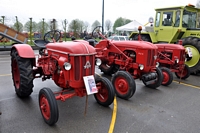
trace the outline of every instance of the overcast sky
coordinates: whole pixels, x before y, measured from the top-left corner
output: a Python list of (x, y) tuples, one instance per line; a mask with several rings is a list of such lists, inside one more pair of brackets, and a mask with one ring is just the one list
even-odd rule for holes
[[(30, 0), (0, 0), (0, 16), (6, 16), (10, 20), (15, 21), (15, 16), (18, 16), (19, 21), (23, 23), (29, 21), (29, 18), (32, 17), (34, 22), (38, 22), (44, 18), (47, 20), (54, 18), (58, 20), (62, 20), (67, 19), (69, 23), (71, 20), (76, 19), (89, 22), (90, 26), (97, 19), (101, 24), (102, 20), (102, 0)], [(113, 23), (117, 18), (121, 17), (133, 20), (136, 20), (143, 24), (147, 23), (149, 17), (155, 17), (155, 8), (167, 7), (172, 6), (183, 6), (189, 3), (196, 5), (197, 0), (104, 0), (104, 18), (105, 22), (108, 18)]]

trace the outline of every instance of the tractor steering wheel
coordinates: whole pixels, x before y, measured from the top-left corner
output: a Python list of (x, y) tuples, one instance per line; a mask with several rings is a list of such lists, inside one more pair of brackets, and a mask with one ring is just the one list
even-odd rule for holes
[(49, 43), (50, 42), (57, 42), (61, 37), (61, 32), (57, 30), (53, 30), (48, 32), (44, 35), (44, 38), (45, 42)]
[(97, 26), (97, 28), (96, 26), (92, 32), (92, 37), (96, 38), (95, 37), (95, 35), (98, 34), (101, 38), (106, 39), (105, 35), (104, 37), (103, 35), (101, 29), (102, 31), (102, 26)]

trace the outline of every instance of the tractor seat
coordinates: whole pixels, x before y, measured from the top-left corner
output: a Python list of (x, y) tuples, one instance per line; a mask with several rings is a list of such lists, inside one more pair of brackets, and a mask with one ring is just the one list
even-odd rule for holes
[(35, 40), (34, 43), (37, 47), (42, 48), (46, 48), (46, 44), (50, 43), (48, 42), (47, 42), (44, 40)]

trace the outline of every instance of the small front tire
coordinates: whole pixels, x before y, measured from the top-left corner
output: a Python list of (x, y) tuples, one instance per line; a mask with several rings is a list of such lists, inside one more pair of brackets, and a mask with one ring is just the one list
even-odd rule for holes
[(113, 103), (115, 94), (114, 89), (112, 84), (107, 78), (103, 77), (99, 77), (95, 79), (96, 84), (98, 91), (98, 93), (95, 93), (94, 96), (98, 104), (99, 103), (101, 105), (106, 107)]
[(113, 85), (114, 85), (115, 91), (117, 96), (123, 99), (126, 99), (127, 100), (132, 97), (136, 90), (136, 86), (135, 81), (131, 74), (125, 71), (119, 71), (117, 72), (113, 75), (113, 76), (111, 80)]
[(191, 71), (190, 73), (190, 67), (189, 69), (188, 65), (185, 64), (185, 65), (184, 69), (179, 71), (180, 72), (175, 72), (176, 77), (180, 79), (187, 79), (190, 75)]
[(51, 126), (55, 124), (58, 120), (59, 115), (57, 103), (54, 95), (51, 89), (48, 88), (44, 88), (40, 90), (39, 95), (39, 104), (40, 110), (44, 120), (47, 124)]
[(161, 67), (160, 69), (162, 70), (163, 78), (162, 85), (167, 86), (171, 84), (173, 80), (173, 75), (171, 71), (169, 71), (171, 70), (165, 67)]

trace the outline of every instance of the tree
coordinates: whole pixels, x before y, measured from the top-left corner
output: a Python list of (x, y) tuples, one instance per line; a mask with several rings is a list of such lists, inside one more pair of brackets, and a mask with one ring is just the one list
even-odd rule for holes
[(16, 21), (12, 27), (13, 29), (19, 32), (22, 32), (23, 30), (23, 25), (20, 21), (19, 23), (18, 19), (16, 15)]
[(64, 29), (64, 36), (66, 42), (67, 29), (67, 26), (68, 22), (66, 19), (62, 21), (63, 31)]
[(78, 19), (74, 19), (74, 21), (73, 19), (69, 25), (68, 30), (68, 31), (72, 31), (74, 36), (74, 37), (78, 38), (79, 36), (80, 31), (81, 32), (82, 23), (83, 22)]
[(42, 33), (42, 37), (41, 35), (42, 38), (46, 32), (47, 33), (49, 29), (50, 25), (49, 27), (48, 23), (45, 22), (43, 17), (42, 21), (40, 21), (37, 25), (37, 29), (39, 33)]
[(101, 24), (97, 19), (92, 25), (92, 31), (95, 27), (100, 26), (101, 26)]
[(116, 31), (116, 27), (119, 27), (124, 25), (132, 21), (129, 19), (127, 19), (120, 17), (115, 21), (113, 28), (114, 33)]
[(1, 18), (0, 21), (3, 25), (4, 24), (5, 18), (5, 16), (1, 16), (2, 20)]
[(109, 19), (105, 21), (105, 30), (109, 32), (110, 31), (112, 26), (112, 23)]
[(50, 23), (49, 26), (50, 26), (50, 30), (57, 30), (58, 24), (57, 25), (57, 20), (56, 19), (52, 19), (49, 23)]
[[(29, 21), (25, 23), (24, 26), (24, 30), (28, 32), (29, 30), (30, 32), (31, 21)], [(38, 31), (37, 24), (34, 20), (32, 23), (32, 32), (34, 32)]]
[(90, 24), (86, 21), (84, 23), (84, 30), (87, 32), (89, 29)]

